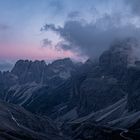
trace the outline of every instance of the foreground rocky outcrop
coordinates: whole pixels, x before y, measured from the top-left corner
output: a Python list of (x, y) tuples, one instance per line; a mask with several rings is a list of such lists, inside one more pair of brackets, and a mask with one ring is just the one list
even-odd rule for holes
[(60, 132), (57, 127), (51, 120), (46, 117), (41, 117), (33, 114), (27, 111), (21, 107), (12, 104), (8, 104), (2, 101), (0, 101), (0, 139), (3, 140), (23, 140), (27, 139), (32, 140), (64, 140), (68, 139), (66, 138), (60, 134)]

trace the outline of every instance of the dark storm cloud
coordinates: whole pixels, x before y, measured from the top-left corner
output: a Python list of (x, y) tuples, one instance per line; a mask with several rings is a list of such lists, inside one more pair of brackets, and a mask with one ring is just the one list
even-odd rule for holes
[(46, 30), (51, 30), (56, 32), (59, 31), (59, 28), (56, 28), (54, 24), (46, 24), (42, 29), (41, 27), (41, 31)]
[(47, 39), (43, 39), (42, 43), (43, 42), (42, 48), (43, 47), (53, 46), (52, 45), (52, 41), (46, 38)]
[(125, 0), (126, 4), (128, 4), (131, 8), (133, 13), (137, 15), (140, 15), (140, 0)]
[(131, 24), (127, 24), (123, 25), (120, 17), (114, 16), (105, 15), (94, 23), (88, 23), (81, 21), (73, 21), (75, 20), (66, 21), (63, 27), (56, 27), (55, 25), (51, 24), (50, 25), (46, 24), (44, 27), (44, 30), (49, 31), (47, 30), (51, 30), (58, 34), (64, 41), (59, 43), (58, 43), (57, 47), (59, 47), (65, 50), (79, 51), (82, 54), (88, 55), (88, 56), (92, 57), (100, 55), (101, 52), (107, 49), (114, 40), (119, 39), (124, 39), (128, 37), (133, 37), (138, 38), (140, 35), (140, 29), (136, 28), (135, 26)]
[(70, 43), (69, 43), (65, 41), (61, 41), (57, 43), (55, 47), (56, 47), (57, 50), (61, 49), (66, 50), (71, 50), (72, 49)]

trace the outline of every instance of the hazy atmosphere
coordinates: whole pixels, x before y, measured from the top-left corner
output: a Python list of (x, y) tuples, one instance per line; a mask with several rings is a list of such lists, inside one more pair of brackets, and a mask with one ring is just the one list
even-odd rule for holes
[(107, 49), (114, 40), (122, 38), (130, 37), (134, 37), (139, 39), (140, 35), (140, 12), (139, 7), (140, 5), (138, 0), (72, 0), (27, 0), (29, 1), (21, 0), (0, 0), (0, 67), (3, 67), (3, 62), (12, 63), (19, 59), (29, 59), (33, 60), (37, 59), (42, 60), (51, 61), (58, 58), (70, 57), (76, 60), (83, 61), (89, 57), (98, 57), (100, 53)]
[(0, 0), (0, 140), (140, 140), (140, 0)]

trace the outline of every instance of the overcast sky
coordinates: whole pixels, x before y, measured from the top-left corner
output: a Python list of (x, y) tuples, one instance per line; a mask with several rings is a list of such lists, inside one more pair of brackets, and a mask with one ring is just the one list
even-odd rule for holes
[(88, 57), (95, 57), (101, 54), (103, 50), (107, 49), (112, 41), (115, 39), (130, 37), (136, 37), (139, 39), (140, 34), (139, 30), (140, 24), (140, 0), (0, 0), (0, 61), (4, 62), (8, 60), (9, 61), (14, 61), (18, 59), (43, 59), (47, 61), (50, 61), (54, 59), (66, 57), (72, 57), (73, 59), (80, 60), (86, 59)]

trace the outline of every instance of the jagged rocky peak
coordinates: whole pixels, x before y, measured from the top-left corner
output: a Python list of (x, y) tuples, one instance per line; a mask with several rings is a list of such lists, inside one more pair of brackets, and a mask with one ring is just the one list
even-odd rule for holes
[(96, 58), (92, 59), (94, 58), (90, 58), (86, 60), (84, 64), (84, 65), (89, 66), (95, 66), (99, 65), (99, 60)]
[(35, 60), (37, 61), (23, 60), (18, 60), (15, 65), (11, 72), (17, 75), (19, 75), (26, 71), (28, 69), (33, 66), (36, 67), (34, 66), (38, 67), (39, 66), (40, 67), (44, 67), (46, 65), (45, 61), (41, 61)]
[(63, 79), (67, 79), (71, 76), (71, 72), (75, 70), (76, 66), (76, 64), (69, 58), (65, 58), (63, 59), (59, 59), (55, 61), (48, 65), (47, 70), (51, 77), (52, 77), (53, 74), (53, 77), (57, 77), (56, 76), (61, 78)]
[(26, 68), (27, 69), (28, 68), (31, 62), (32, 61), (26, 60), (18, 60), (13, 68), (11, 72), (14, 74), (19, 75), (22, 73), (20, 72), (24, 72)]
[(18, 77), (18, 82), (21, 84), (29, 83), (33, 82), (46, 84), (50, 79), (53, 83), (57, 81), (61, 82), (64, 78), (64, 80), (70, 77), (73, 70), (75, 70), (75, 65), (70, 58), (65, 58), (63, 59), (59, 59), (47, 65), (44, 60), (40, 61), (38, 60), (34, 61), (26, 60), (21, 60), (17, 61), (14, 67), (11, 72), (11, 74), (13, 74)]
[(104, 52), (103, 53), (100, 57), (99, 60), (100, 65), (104, 70), (114, 74), (116, 75), (118, 74), (122, 74), (126, 69), (129, 64), (133, 63), (135, 58), (134, 59), (133, 52), (134, 47), (137, 47), (138, 43), (137, 45), (137, 40), (133, 38), (129, 38), (119, 41), (114, 42), (108, 50)]
[(93, 63), (94, 62), (90, 59), (89, 59), (84, 63), (87, 65), (92, 65)]
[(51, 65), (53, 65), (58, 66), (56, 65), (60, 66), (64, 66), (62, 65), (69, 66), (73, 65), (73, 63), (71, 59), (69, 58), (65, 58), (63, 59), (59, 59), (52, 62)]
[(86, 74), (92, 71), (93, 71), (93, 70), (97, 65), (98, 67), (98, 61), (94, 59), (91, 59), (91, 58), (87, 60), (83, 63), (81, 63), (81, 66), (80, 64), (76, 74), (81, 75), (82, 74)]
[(31, 82), (35, 82), (39, 83), (41, 80), (41, 76), (43, 72), (43, 71), (47, 65), (46, 65), (45, 61), (41, 61), (35, 60), (37, 61), (24, 60), (21, 60), (17, 61), (14, 67), (11, 72), (13, 74), (19, 77), (19, 82), (22, 83)]

